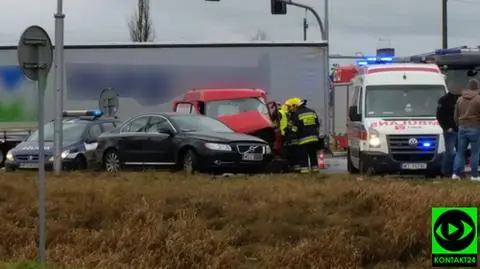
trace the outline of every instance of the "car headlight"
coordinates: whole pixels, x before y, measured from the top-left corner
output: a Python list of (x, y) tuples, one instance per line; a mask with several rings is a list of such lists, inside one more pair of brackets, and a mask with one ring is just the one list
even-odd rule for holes
[(272, 151), (270, 146), (268, 145), (266, 145), (265, 148), (265, 154), (271, 154)]
[(211, 150), (218, 151), (232, 151), (232, 150), (231, 146), (227, 144), (215, 143), (205, 143), (205, 147)]
[(6, 156), (6, 160), (13, 161), (11, 160), (15, 160), (14, 159), (13, 155), (11, 151), (8, 151)]
[[(70, 153), (70, 151), (68, 150), (66, 150), (62, 152), (61, 155), (61, 159), (63, 159), (67, 158)], [(55, 156), (53, 156), (48, 160), (51, 162), (53, 162), (55, 158)]]
[(368, 134), (368, 141), (370, 146), (373, 147), (379, 147), (381, 143), (380, 138), (380, 136), (377, 130), (373, 129), (369, 129)]
[(67, 158), (68, 154), (69, 156), (70, 151), (68, 150), (66, 150), (61, 153), (61, 158), (63, 159)]

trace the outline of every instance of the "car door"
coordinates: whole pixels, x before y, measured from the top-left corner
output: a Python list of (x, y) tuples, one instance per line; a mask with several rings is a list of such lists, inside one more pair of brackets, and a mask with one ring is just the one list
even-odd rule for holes
[(97, 147), (97, 138), (99, 137), (102, 132), (101, 126), (97, 123), (90, 126), (87, 132), (87, 134), (86, 138), (84, 142), (85, 152), (85, 156), (87, 160), (87, 163), (94, 163), (96, 160), (96, 156), (95, 151)]
[(152, 116), (148, 125), (147, 132), (149, 136), (148, 144), (146, 145), (148, 154), (147, 153), (149, 165), (156, 165), (160, 166), (165, 165), (174, 165), (175, 163), (174, 158), (175, 154), (175, 150), (174, 143), (172, 135), (174, 131), (171, 125), (167, 119), (161, 116)]
[(128, 122), (121, 128), (120, 133), (121, 135), (118, 143), (120, 156), (124, 164), (129, 165), (142, 165), (146, 161), (145, 156), (145, 142), (149, 139), (145, 131), (148, 123), (149, 116), (141, 116), (136, 118), (135, 118)]

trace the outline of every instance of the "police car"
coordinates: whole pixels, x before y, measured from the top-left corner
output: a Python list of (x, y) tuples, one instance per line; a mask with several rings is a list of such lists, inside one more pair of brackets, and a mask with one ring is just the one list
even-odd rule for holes
[[(94, 110), (78, 110), (76, 111), (65, 111), (63, 114), (64, 118), (63, 123), (63, 147), (61, 155), (63, 169), (68, 170), (74, 170), (85, 169), (94, 167), (96, 163), (95, 154), (95, 150), (97, 146), (97, 139), (100, 134), (116, 128), (121, 122), (115, 118), (102, 118), (103, 112)], [(38, 130), (31, 134), (28, 138), (9, 151), (6, 156), (5, 167), (5, 171), (14, 171), (20, 169), (38, 169), (39, 163)], [(53, 121), (44, 125), (45, 143), (45, 166), (47, 170), (52, 169), (53, 165), (55, 151), (54, 146), (54, 125)]]

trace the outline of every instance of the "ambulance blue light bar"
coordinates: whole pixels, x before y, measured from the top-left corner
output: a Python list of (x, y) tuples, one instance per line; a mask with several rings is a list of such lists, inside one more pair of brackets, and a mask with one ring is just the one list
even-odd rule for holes
[(385, 64), (393, 62), (393, 57), (367, 57), (363, 59), (357, 61), (357, 65), (361, 65), (378, 64)]
[(103, 114), (103, 112), (99, 110), (66, 110), (68, 111), (63, 111), (62, 115), (64, 116), (62, 117), (79, 117), (86, 116), (97, 117), (101, 117)]

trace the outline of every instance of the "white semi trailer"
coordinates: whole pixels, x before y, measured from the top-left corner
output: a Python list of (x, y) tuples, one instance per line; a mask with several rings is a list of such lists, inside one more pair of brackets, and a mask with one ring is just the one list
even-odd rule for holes
[[(202, 44), (144, 44), (140, 43), (89, 45), (73, 45), (65, 47), (65, 90), (64, 109), (86, 109), (97, 108), (100, 94), (103, 88), (112, 88), (119, 94), (120, 106), (118, 116), (123, 119), (142, 112), (171, 110), (171, 101), (192, 88), (260, 88), (268, 91), (270, 100), (276, 100), (282, 102), (287, 98), (296, 96), (308, 99), (309, 105), (321, 114), (325, 112), (324, 66), (323, 62), (325, 43), (311, 42), (284, 43), (272, 42), (254, 42), (256, 43)], [(17, 64), (16, 46), (2, 46), (0, 50), (0, 126), (28, 123), (36, 120), (36, 99), (35, 84), (24, 77)], [(54, 119), (54, 110), (53, 67), (47, 82), (46, 105), (46, 119)]]
[[(101, 90), (111, 88), (119, 94), (119, 109), (117, 115), (120, 119), (125, 119), (138, 113), (157, 111), (168, 111), (172, 109), (172, 101), (190, 89), (199, 88), (259, 88), (268, 91), (268, 99), (282, 102), (288, 98), (295, 96), (308, 99), (308, 104), (324, 117), (323, 122), (327, 122), (325, 114), (326, 98), (324, 75), (325, 71), (324, 62), (326, 43), (320, 42), (256, 42), (252, 43), (218, 43), (168, 44), (139, 43), (117, 44), (75, 45), (65, 46), (65, 80), (64, 109), (98, 109)], [(35, 83), (26, 79), (18, 66), (16, 46), (0, 46), (0, 130), (36, 128), (36, 96)], [(54, 120), (54, 95), (53, 80), (54, 72), (53, 67), (48, 78), (45, 102), (45, 114), (47, 120)], [(329, 132), (324, 127), (322, 132)]]

